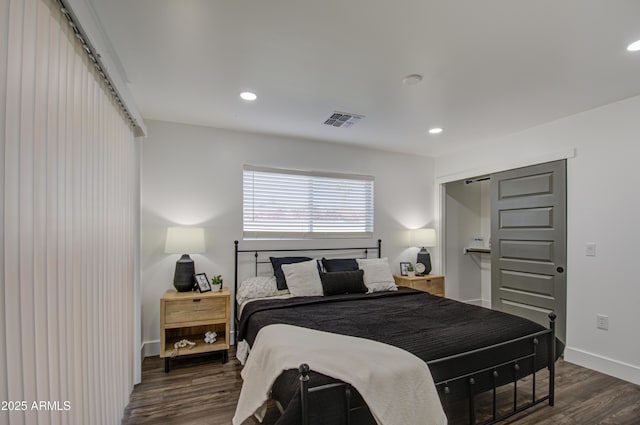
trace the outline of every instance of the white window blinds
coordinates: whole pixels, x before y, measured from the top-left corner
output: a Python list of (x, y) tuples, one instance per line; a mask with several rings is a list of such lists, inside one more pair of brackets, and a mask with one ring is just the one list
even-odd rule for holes
[(367, 238), (372, 237), (374, 224), (374, 178), (370, 176), (274, 169), (245, 165), (243, 172), (243, 235), (245, 239), (260, 238)]

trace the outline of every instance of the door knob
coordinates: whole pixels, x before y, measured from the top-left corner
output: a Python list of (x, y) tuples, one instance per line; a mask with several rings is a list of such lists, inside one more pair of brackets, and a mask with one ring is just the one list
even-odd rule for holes
[(558, 273), (562, 273), (564, 272), (564, 268), (560, 266), (558, 267), (556, 268), (558, 269), (556, 269)]

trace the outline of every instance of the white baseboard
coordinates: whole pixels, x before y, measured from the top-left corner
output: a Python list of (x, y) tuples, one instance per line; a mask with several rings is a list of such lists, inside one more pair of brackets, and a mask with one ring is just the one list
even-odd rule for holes
[(154, 341), (147, 341), (143, 342), (142, 347), (142, 349), (143, 357), (158, 356), (160, 353), (160, 343), (159, 339)]
[(469, 300), (465, 300), (461, 301), (470, 304), (481, 306), (487, 308), (491, 309), (491, 300), (477, 299), (473, 299)]
[(564, 357), (566, 361), (581, 366), (630, 382), (640, 386), (640, 367), (629, 364), (588, 352), (570, 347), (566, 347)]
[(144, 343), (141, 343), (140, 348), (139, 357), (140, 355), (140, 369), (139, 374), (134, 374), (134, 385), (140, 384), (142, 379), (142, 365), (144, 361), (145, 356), (144, 349)]

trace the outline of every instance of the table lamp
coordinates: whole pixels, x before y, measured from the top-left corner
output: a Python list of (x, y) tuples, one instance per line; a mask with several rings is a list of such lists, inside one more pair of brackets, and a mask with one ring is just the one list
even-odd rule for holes
[(195, 267), (194, 262), (189, 256), (189, 254), (197, 254), (205, 252), (205, 247), (204, 228), (196, 227), (168, 227), (165, 248), (165, 253), (176, 254), (182, 254), (181, 258), (176, 262), (176, 266), (173, 285), (178, 292), (192, 291), (195, 283)]
[(430, 255), (426, 248), (427, 247), (432, 247), (436, 245), (436, 236), (435, 229), (431, 228), (423, 228), (421, 229), (416, 229), (411, 231), (411, 246), (421, 247), (421, 250), (417, 253), (416, 268), (416, 275), (428, 275), (432, 269)]

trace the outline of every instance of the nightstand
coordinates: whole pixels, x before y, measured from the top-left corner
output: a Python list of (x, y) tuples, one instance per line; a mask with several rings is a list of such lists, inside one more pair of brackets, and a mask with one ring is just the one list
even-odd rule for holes
[(410, 277), (408, 276), (394, 275), (396, 285), (403, 286), (430, 293), (433, 295), (444, 297), (445, 295), (445, 289), (444, 276), (440, 275), (429, 275)]
[[(165, 359), (165, 372), (169, 372), (171, 359), (184, 356), (222, 351), (223, 363), (227, 361), (230, 342), (230, 292), (225, 287), (222, 291), (201, 293), (197, 292), (178, 292), (173, 289), (167, 290), (160, 301), (160, 321), (161, 325), (160, 357)], [(177, 354), (172, 357), (175, 348), (174, 344), (182, 339), (186, 339), (197, 344), (191, 348), (179, 348)], [(205, 332), (213, 331), (217, 333), (216, 341), (211, 344), (204, 342)]]

